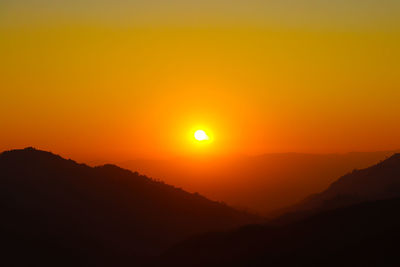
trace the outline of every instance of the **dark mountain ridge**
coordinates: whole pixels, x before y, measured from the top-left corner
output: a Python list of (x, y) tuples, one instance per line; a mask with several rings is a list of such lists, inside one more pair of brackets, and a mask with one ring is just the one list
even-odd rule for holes
[(197, 194), (191, 194), (174, 187), (113, 165), (106, 165), (92, 168), (44, 151), (31, 148), (21, 150), (6, 151), (0, 154), (0, 206), (2, 211), (1, 232), (2, 236), (3, 266), (132, 266), (132, 264), (143, 264), (160, 251), (194, 234), (210, 231), (223, 230), (258, 221), (259, 217), (235, 210), (223, 204), (209, 200)]

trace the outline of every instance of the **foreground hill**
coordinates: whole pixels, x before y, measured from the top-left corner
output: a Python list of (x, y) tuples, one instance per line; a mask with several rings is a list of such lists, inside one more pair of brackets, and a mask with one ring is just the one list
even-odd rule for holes
[(322, 193), (312, 196), (296, 207), (296, 212), (285, 215), (265, 225), (256, 225), (243, 227), (238, 230), (204, 235), (193, 238), (175, 247), (164, 254), (160, 263), (170, 266), (399, 266), (398, 245), (400, 238), (400, 164), (400, 154), (396, 154), (386, 160), (369, 168), (355, 171), (342, 177)]
[(0, 203), (2, 219), (0, 225), (2, 240), (2, 253), (1, 266), (132, 266), (146, 263), (150, 257), (171, 245), (192, 235), (208, 231), (223, 230), (257, 221), (256, 217), (233, 209), (225, 205), (211, 201), (197, 194), (191, 194), (177, 188), (150, 179), (139, 174), (110, 165), (92, 168), (44, 151), (29, 148), (22, 150), (7, 151), (0, 154)]
[(349, 207), (323, 212), (298, 222), (284, 226), (260, 225), (247, 226), (231, 232), (212, 233), (193, 238), (171, 249), (163, 255), (158, 263), (161, 266), (290, 266), (374, 266), (378, 267), (387, 266), (400, 266), (398, 251), (400, 236), (400, 198), (369, 203), (364, 203)]
[(248, 208), (262, 214), (267, 214), (285, 207), (293, 205), (311, 194), (324, 190), (339, 177), (355, 169), (365, 168), (393, 155), (395, 151), (383, 151), (381, 152), (368, 152), (337, 154), (274, 153), (257, 156), (240, 156), (228, 158), (179, 158), (167, 160), (139, 160), (120, 163), (123, 167), (133, 170), (138, 170), (142, 173), (160, 178), (170, 184), (174, 184), (191, 192), (198, 192), (211, 199), (222, 200), (233, 206)]

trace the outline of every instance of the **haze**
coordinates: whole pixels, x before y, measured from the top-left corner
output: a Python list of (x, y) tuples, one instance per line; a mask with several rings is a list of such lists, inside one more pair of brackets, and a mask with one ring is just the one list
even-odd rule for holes
[(29, 0), (0, 0), (0, 206), (3, 210), (0, 225), (2, 266), (80, 267), (181, 266), (326, 266), (400, 266), (398, 247), (400, 234), (400, 0)]

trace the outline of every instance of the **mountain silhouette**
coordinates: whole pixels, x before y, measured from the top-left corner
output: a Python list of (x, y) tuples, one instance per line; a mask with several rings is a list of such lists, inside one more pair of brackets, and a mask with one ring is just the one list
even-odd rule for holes
[(400, 204), (400, 154), (396, 154), (377, 165), (361, 170), (357, 170), (342, 177), (331, 185), (328, 189), (307, 199), (296, 207), (300, 211), (283, 216), (266, 224), (250, 225), (231, 231), (205, 234), (194, 237), (170, 249), (160, 257), (158, 264), (166, 266), (399, 266), (398, 249), (400, 237), (400, 216), (399, 212)]
[(0, 154), (0, 190), (2, 253), (0, 266), (131, 266), (144, 265), (155, 255), (164, 249), (192, 235), (210, 231), (220, 231), (259, 221), (259, 217), (233, 209), (223, 204), (209, 200), (198, 194), (191, 194), (174, 187), (113, 165), (91, 167), (68, 160), (51, 153), (30, 148), (20, 150), (7, 151)]

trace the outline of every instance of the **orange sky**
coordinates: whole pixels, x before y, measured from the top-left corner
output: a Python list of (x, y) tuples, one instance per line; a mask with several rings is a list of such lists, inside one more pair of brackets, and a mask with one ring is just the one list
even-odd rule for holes
[[(89, 1), (81, 6), (74, 2), (69, 6), (58, 6), (44, 0), (38, 6), (32, 1), (7, 1), (1, 9), (0, 20), (0, 150), (30, 146), (53, 151), (82, 161), (99, 159), (117, 161), (133, 158), (160, 158), (204, 154), (260, 154), (270, 152), (335, 152), (383, 150), (400, 148), (400, 41), (399, 4), (388, 0), (385, 7), (370, 0), (371, 5), (358, 7), (356, 1), (339, 1), (337, 10), (323, 6), (298, 9), (278, 5), (274, 6), (283, 16), (274, 16), (272, 11), (256, 1), (247, 4), (241, 0), (226, 12), (222, 12), (229, 4), (218, 0), (220, 10), (209, 3), (199, 11), (191, 5), (186, 6), (177, 0), (177, 8), (141, 6), (145, 13), (130, 16), (120, 10), (137, 10), (130, 6), (111, 9), (101, 6), (91, 11)], [(213, 143), (199, 146), (191, 136), (196, 128), (203, 128), (213, 134)]]

